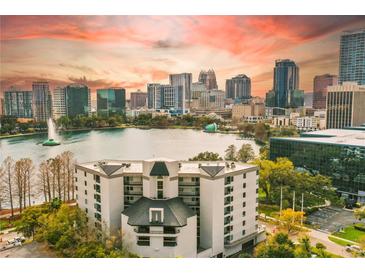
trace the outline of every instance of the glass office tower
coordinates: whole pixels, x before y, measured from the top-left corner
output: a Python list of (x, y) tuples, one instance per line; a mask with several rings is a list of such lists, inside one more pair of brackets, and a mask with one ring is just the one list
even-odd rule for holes
[(340, 49), (339, 72), (339, 83), (341, 84), (348, 81), (355, 82), (361, 85), (365, 85), (365, 28), (357, 30), (344, 32), (341, 37), (340, 44)]
[(103, 116), (111, 116), (116, 114), (120, 115), (125, 113), (126, 99), (125, 89), (123, 88), (108, 88), (106, 89), (98, 89), (97, 92), (97, 111), (98, 115)]
[(65, 87), (66, 109), (66, 113), (68, 117), (73, 117), (79, 115), (86, 115), (86, 116), (90, 115), (91, 109), (91, 103), (90, 90), (86, 85), (80, 84), (72, 84)]

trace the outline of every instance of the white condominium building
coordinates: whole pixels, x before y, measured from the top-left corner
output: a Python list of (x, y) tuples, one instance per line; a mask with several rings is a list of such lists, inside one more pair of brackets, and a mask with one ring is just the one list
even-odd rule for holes
[(258, 166), (231, 162), (220, 161), (214, 162), (199, 162), (179, 161), (167, 159), (152, 159), (140, 161), (108, 160), (78, 164), (75, 171), (76, 180), (77, 202), (80, 208), (86, 212), (90, 221), (97, 227), (110, 232), (121, 229), (124, 241), (131, 251), (142, 257), (224, 257), (232, 255), (249, 246), (253, 245), (265, 238), (265, 233), (258, 225)]

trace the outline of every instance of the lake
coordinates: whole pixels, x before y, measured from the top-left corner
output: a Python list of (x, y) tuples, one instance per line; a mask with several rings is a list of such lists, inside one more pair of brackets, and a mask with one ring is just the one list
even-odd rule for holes
[(237, 135), (231, 134), (207, 133), (200, 130), (186, 129), (145, 129), (128, 128), (124, 129), (113, 129), (82, 131), (63, 132), (58, 134), (57, 139), (62, 142), (60, 146), (50, 147), (41, 146), (41, 143), (47, 138), (46, 134), (10, 138), (0, 140), (0, 163), (8, 156), (12, 156), (15, 160), (29, 156), (37, 166), (42, 161), (55, 156), (67, 150), (73, 152), (78, 162), (92, 161), (96, 160), (109, 159), (140, 160), (156, 157), (163, 157), (180, 160), (187, 160), (201, 152), (206, 151), (219, 153), (223, 158), (225, 149), (230, 145), (233, 144), (238, 148), (245, 143), (251, 144), (256, 154), (258, 154), (259, 148), (253, 140), (239, 140)]

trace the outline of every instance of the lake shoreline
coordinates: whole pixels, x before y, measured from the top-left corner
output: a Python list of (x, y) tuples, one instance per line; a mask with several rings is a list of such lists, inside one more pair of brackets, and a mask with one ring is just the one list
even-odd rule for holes
[[(140, 125), (129, 125), (123, 124), (125, 125), (121, 125), (113, 127), (106, 127), (84, 128), (61, 129), (57, 130), (57, 132), (75, 132), (104, 130), (119, 129), (135, 128), (140, 129), (147, 129), (145, 130), (152, 129), (185, 129), (200, 130), (205, 131), (201, 128), (192, 126), (176, 126), (160, 127), (156, 127)], [(27, 133), (22, 133), (10, 135), (0, 135), (0, 140), (2, 139), (6, 139), (31, 136), (46, 134), (48, 132), (46, 131), (37, 131), (39, 132)], [(240, 132), (238, 131), (224, 131), (218, 130), (215, 132), (211, 132), (209, 133), (231, 134), (240, 134)]]

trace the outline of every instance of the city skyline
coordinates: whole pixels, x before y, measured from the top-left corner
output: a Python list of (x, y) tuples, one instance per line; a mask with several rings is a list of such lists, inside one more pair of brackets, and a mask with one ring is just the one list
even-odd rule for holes
[(339, 44), (340, 36), (344, 30), (360, 28), (365, 25), (365, 18), (361, 16), (51, 16), (1, 16), (1, 92), (13, 85), (29, 89), (33, 80), (48, 80), (52, 89), (57, 85), (66, 85), (73, 82), (87, 83), (93, 93), (99, 88), (118, 86), (125, 88), (128, 94), (139, 89), (146, 92), (146, 85), (153, 82), (168, 84), (169, 74), (188, 72), (193, 74), (193, 82), (197, 82), (200, 70), (215, 69), (219, 89), (225, 89), (225, 81), (239, 74), (245, 74), (252, 79), (252, 96), (262, 96), (273, 87), (273, 70), (276, 59), (293, 59), (300, 68), (300, 89), (312, 92), (314, 76), (327, 73), (338, 74)]

